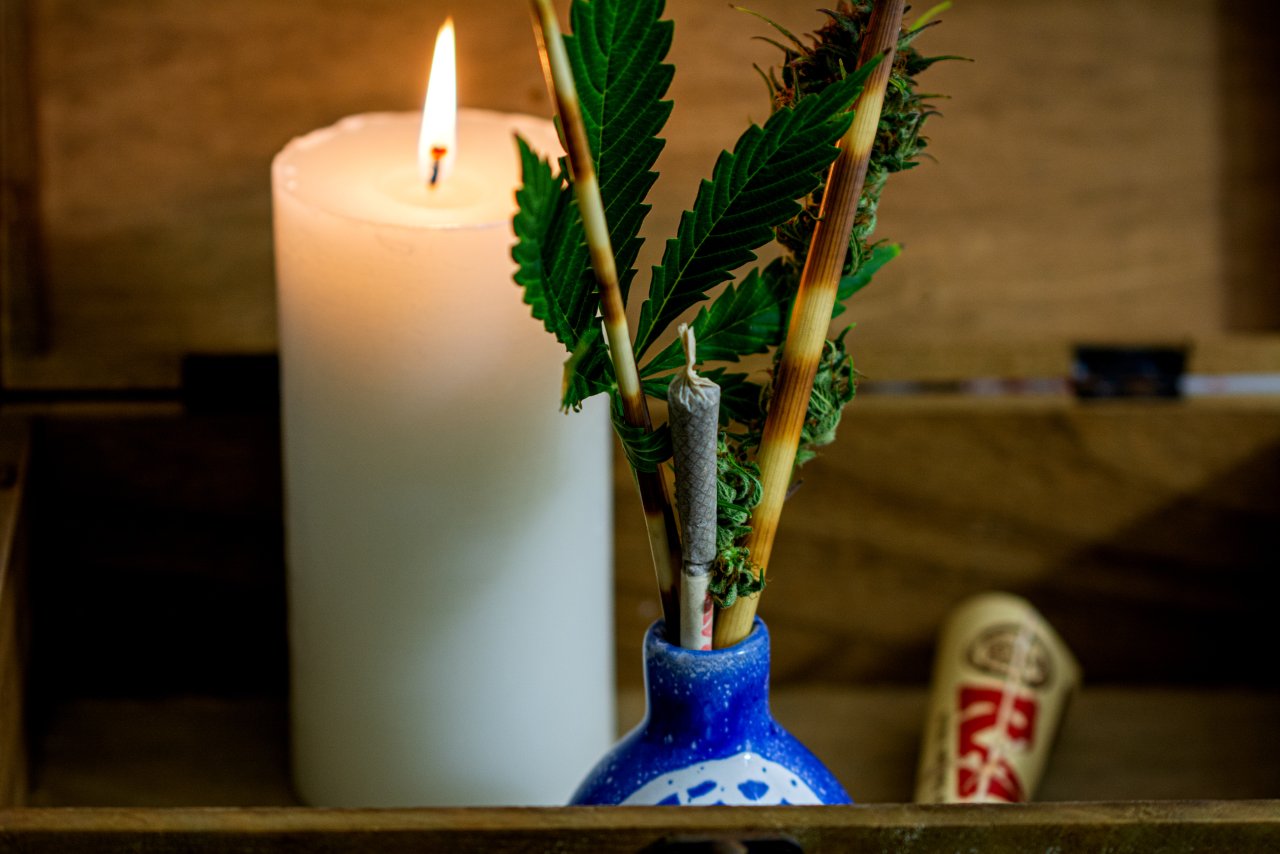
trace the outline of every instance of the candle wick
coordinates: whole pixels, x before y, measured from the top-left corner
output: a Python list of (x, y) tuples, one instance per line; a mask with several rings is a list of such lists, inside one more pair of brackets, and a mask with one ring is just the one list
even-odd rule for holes
[(432, 167), (428, 185), (433, 188), (436, 186), (440, 177), (440, 166), (447, 152), (447, 148), (440, 146), (436, 146), (431, 149)]

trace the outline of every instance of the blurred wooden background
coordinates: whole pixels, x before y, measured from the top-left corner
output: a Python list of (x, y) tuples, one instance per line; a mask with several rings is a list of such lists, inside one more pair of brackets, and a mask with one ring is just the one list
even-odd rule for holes
[[(36, 413), (34, 556), (46, 570), (32, 585), (45, 602), (48, 659), (97, 690), (267, 690), (282, 674), (278, 437), (269, 405), (241, 414), (184, 410), (181, 365), (189, 354), (256, 354), (276, 349), (268, 163), (287, 139), (356, 111), (417, 109), (433, 34), (447, 12), (456, 16), (464, 105), (546, 114), (548, 108), (523, 1), (221, 0), (5, 0), (2, 9), (4, 337), (0, 362), (8, 410)], [(1270, 146), (1278, 135), (1276, 26), (1268, 4), (1174, 0), (959, 1), (919, 43), (925, 52), (973, 57), (929, 70), (925, 88), (950, 95), (927, 128), (935, 161), (890, 182), (878, 231), (907, 249), (853, 305), (855, 361), (870, 379), (1064, 375), (1071, 341), (1190, 342), (1195, 370), (1280, 370), (1280, 289), (1272, 257), (1280, 199)], [(765, 615), (776, 628), (779, 679), (797, 681), (924, 680), (936, 621), (964, 594), (996, 586), (1032, 595), (1080, 651), (1088, 676), (1107, 680), (1268, 682), (1241, 651), (1276, 648), (1268, 629), (1276, 591), (1280, 405), (1266, 400), (1083, 407), (1069, 401), (867, 400), (856, 401), (837, 445), (810, 467), (786, 517)], [(752, 65), (775, 62), (763, 23), (712, 0), (672, 0), (676, 102), (648, 229), (651, 258), (722, 147), (768, 108)], [(631, 484), (618, 472), (619, 674), (635, 685), (638, 635), (656, 608)], [(748, 4), (799, 32), (822, 23), (807, 2), (763, 0)]]
[[(286, 140), (354, 112), (418, 108), (434, 31), (447, 12), (457, 17), (463, 105), (544, 114), (549, 112), (523, 3), (517, 0), (324, 2), (10, 0), (5, 5), (5, 109), (7, 228), (37, 199), (38, 258), (6, 281), (9, 315), (4, 379), (10, 388), (174, 387), (184, 353), (271, 350), (275, 343), (268, 166)], [(1277, 130), (1276, 59), (1266, 4), (1181, 0), (1081, 0), (1017, 3), (961, 0), (919, 44), (926, 53), (960, 54), (976, 61), (940, 63), (924, 77), (926, 89), (951, 96), (927, 131), (936, 160), (894, 180), (886, 195), (879, 234), (907, 243), (907, 254), (858, 300), (856, 345), (863, 370), (875, 377), (899, 371), (890, 345), (1091, 338), (1202, 337), (1280, 328), (1280, 292), (1269, 256), (1280, 195), (1267, 144)], [(750, 64), (773, 64), (778, 51), (753, 37), (770, 33), (765, 24), (716, 0), (672, 0), (676, 102), (648, 233), (664, 239), (718, 153), (752, 120), (767, 116), (764, 91)], [(800, 33), (823, 20), (806, 2), (762, 0), (750, 5)]]

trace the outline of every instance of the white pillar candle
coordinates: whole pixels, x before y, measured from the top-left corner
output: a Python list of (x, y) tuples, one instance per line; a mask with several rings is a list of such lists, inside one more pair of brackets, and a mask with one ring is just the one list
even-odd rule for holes
[(548, 152), (559, 150), (549, 121), (466, 109), (459, 114), (457, 158), (446, 181), (428, 189), (419, 176), (416, 158), (420, 115), (362, 114), (290, 142), (276, 157), (272, 169), (282, 368), (294, 773), (299, 795), (311, 805), (367, 806), (562, 803), (613, 738), (610, 435), (603, 405), (566, 417), (558, 409), (564, 351), (531, 315), (513, 278), (511, 218), (519, 177), (514, 132)]

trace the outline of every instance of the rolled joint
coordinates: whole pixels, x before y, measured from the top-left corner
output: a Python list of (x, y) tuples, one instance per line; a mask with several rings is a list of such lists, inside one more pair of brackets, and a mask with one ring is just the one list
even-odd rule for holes
[(681, 646), (687, 649), (708, 650), (713, 646), (714, 604), (708, 594), (710, 564), (703, 563), (692, 564), (685, 562), (684, 567), (684, 576), (681, 588), (681, 617), (680, 630)]
[(695, 578), (704, 577), (709, 575), (713, 564), (712, 562), (694, 563), (685, 561), (682, 569), (684, 577)]

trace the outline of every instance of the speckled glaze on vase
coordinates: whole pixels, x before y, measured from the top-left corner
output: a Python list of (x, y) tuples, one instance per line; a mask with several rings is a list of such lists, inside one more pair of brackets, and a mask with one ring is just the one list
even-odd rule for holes
[(646, 714), (643, 721), (598, 762), (574, 794), (570, 804), (663, 805), (708, 805), (851, 804), (841, 784), (807, 748), (774, 721), (768, 705), (770, 634), (758, 617), (750, 635), (732, 648), (710, 651), (687, 650), (667, 642), (661, 620), (649, 628), (644, 643)]

